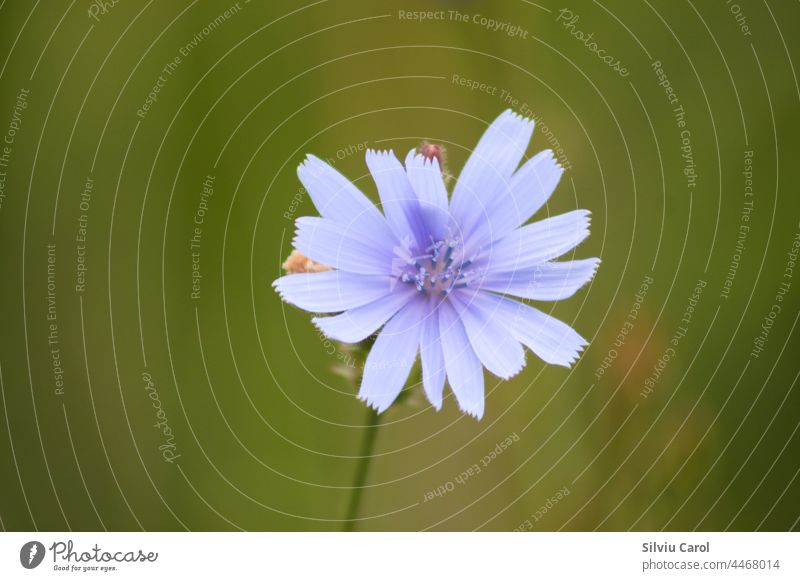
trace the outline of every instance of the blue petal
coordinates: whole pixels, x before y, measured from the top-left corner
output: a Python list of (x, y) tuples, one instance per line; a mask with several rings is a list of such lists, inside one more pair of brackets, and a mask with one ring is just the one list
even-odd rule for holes
[(576, 210), (539, 221), (515, 230), (500, 240), (492, 244), (482, 257), (475, 261), (474, 269), (484, 268), (490, 272), (507, 272), (533, 267), (558, 257), (572, 249), (589, 236), (589, 210)]
[(483, 368), (470, 343), (463, 325), (453, 307), (446, 301), (438, 306), (440, 335), (448, 381), (461, 409), (465, 412), (480, 419), (484, 411), (484, 387)]
[(543, 360), (548, 363), (568, 367), (578, 358), (578, 354), (588, 343), (568, 325), (549, 315), (521, 302), (488, 293), (476, 292), (474, 302), (483, 304), (494, 312), (498, 322), (506, 326), (514, 337), (524, 344)]
[(407, 303), (419, 295), (415, 288), (409, 285), (404, 285), (395, 288), (393, 292), (370, 303), (344, 312), (335, 316), (313, 318), (312, 320), (327, 337), (349, 343), (355, 343), (361, 341), (371, 335), (401, 308)]
[(470, 231), (470, 241), (479, 245), (498, 240), (524, 223), (545, 204), (553, 192), (558, 183), (563, 171), (554, 158), (552, 150), (545, 150), (530, 159), (513, 175), (508, 184), (487, 207), (485, 219), (477, 223), (476, 228)]
[(425, 243), (427, 236), (425, 226), (423, 222), (418, 199), (410, 183), (405, 170), (392, 151), (380, 151), (368, 150), (366, 154), (366, 162), (377, 187), (387, 222), (398, 240), (405, 242), (415, 241), (419, 243)]
[(479, 281), (479, 289), (514, 295), (523, 298), (546, 301), (553, 301), (569, 298), (580, 288), (592, 279), (600, 261), (597, 257), (581, 260), (558, 262), (549, 262), (531, 268), (501, 273), (489, 272)]
[(419, 200), (420, 206), (428, 230), (436, 240), (443, 239), (449, 220), (448, 196), (439, 164), (436, 158), (429, 159), (412, 149), (408, 154), (405, 161), (406, 171), (410, 182)]
[(297, 174), (310, 196), (320, 215), (352, 231), (358, 232), (362, 237), (381, 245), (386, 245), (386, 240), (391, 240), (396, 244), (394, 235), (379, 210), (360, 190), (341, 174), (325, 162), (312, 155), (308, 155), (306, 160), (298, 167)]
[(388, 294), (396, 280), (388, 276), (375, 276), (356, 274), (340, 271), (327, 271), (316, 273), (306, 273), (286, 275), (274, 281), (273, 285), (285, 301), (307, 311), (323, 313), (343, 311), (364, 305)]
[(386, 325), (376, 340), (366, 360), (359, 397), (380, 413), (387, 409), (401, 391), (416, 357), (420, 339), (420, 326), (424, 313), (423, 301), (412, 301), (396, 314)]
[(490, 303), (480, 300), (480, 294), (457, 292), (450, 295), (452, 304), (458, 312), (473, 350), (482, 363), (490, 372), (503, 379), (508, 379), (514, 376), (525, 366), (525, 355), (522, 346), (511, 334), (506, 326), (506, 321), (496, 318), (496, 308)]
[(511, 178), (523, 157), (534, 128), (533, 122), (507, 110), (492, 123), (483, 135), (464, 167), (455, 186), (451, 202), (451, 214), (465, 237), (479, 224), (485, 220), (487, 210), (504, 190), (508, 188)]
[(420, 355), (421, 359), (424, 390), (430, 402), (436, 410), (441, 409), (443, 391), (445, 379), (445, 366), (439, 331), (439, 318), (438, 313), (435, 308), (428, 310), (421, 326)]
[(360, 274), (392, 274), (392, 241), (387, 239), (387, 245), (378, 245), (365, 241), (358, 231), (340, 225), (328, 219), (313, 217), (301, 217), (296, 222), (297, 230), (293, 243), (294, 247), (311, 259), (334, 268)]

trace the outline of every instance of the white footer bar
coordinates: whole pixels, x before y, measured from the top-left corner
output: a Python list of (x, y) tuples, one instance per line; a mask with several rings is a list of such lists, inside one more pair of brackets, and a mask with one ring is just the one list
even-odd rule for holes
[(368, 581), (442, 579), (468, 580), (507, 579), (731, 579), (800, 579), (800, 533), (326, 533), (4, 533), (0, 535), (0, 579), (175, 579), (180, 576), (281, 579)]

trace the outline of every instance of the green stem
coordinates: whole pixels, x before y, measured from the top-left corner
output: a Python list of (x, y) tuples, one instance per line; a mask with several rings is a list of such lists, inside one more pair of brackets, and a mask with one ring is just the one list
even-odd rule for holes
[(352, 492), (343, 529), (346, 533), (354, 531), (358, 516), (365, 483), (366, 481), (378, 430), (380, 423), (380, 416), (374, 409), (368, 407), (368, 413), (366, 429), (362, 442), (360, 457), (355, 476), (352, 488)]

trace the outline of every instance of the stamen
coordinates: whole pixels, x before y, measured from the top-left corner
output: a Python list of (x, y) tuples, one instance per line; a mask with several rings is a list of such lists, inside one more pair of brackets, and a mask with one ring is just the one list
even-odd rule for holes
[(415, 256), (409, 255), (405, 270), (398, 279), (405, 283), (413, 283), (418, 291), (430, 293), (440, 292), (446, 296), (454, 289), (463, 288), (469, 285), (475, 277), (475, 273), (466, 269), (472, 264), (477, 255), (463, 261), (463, 256), (459, 256), (459, 252), (463, 247), (460, 239), (448, 237), (441, 240), (432, 240), (431, 244), (425, 249), (426, 254)]

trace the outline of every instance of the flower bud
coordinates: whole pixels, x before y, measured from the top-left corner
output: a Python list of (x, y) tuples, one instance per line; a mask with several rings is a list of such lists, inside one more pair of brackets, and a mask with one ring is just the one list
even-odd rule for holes
[(436, 159), (438, 163), (441, 172), (447, 184), (452, 177), (449, 173), (446, 166), (446, 149), (441, 145), (427, 142), (423, 142), (418, 148), (418, 153), (430, 160)]
[(310, 259), (297, 250), (293, 250), (282, 266), (285, 271), (289, 274), (309, 273), (326, 271), (331, 269), (329, 267)]
[(419, 153), (430, 160), (435, 158), (439, 164), (440, 168), (444, 168), (446, 151), (442, 145), (424, 142), (418, 148)]

